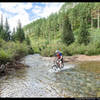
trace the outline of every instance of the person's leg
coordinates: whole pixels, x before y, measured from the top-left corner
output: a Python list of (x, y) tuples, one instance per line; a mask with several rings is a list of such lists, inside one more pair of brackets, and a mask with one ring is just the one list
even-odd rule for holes
[(60, 63), (60, 67), (61, 69), (61, 65), (62, 61), (60, 59), (59, 65)]

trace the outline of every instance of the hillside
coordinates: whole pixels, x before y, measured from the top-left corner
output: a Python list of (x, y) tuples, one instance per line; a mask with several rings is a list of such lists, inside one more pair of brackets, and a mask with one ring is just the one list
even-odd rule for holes
[[(63, 53), (65, 51), (62, 51), (63, 49), (62, 45), (63, 46), (65, 47), (65, 45), (62, 40), (63, 30), (63, 26), (67, 15), (69, 18), (69, 20), (71, 24), (71, 28), (73, 32), (75, 39), (76, 42), (77, 40), (77, 38), (79, 33), (80, 23), (82, 19), (82, 18), (86, 17), (86, 23), (89, 31), (91, 27), (91, 20), (90, 22), (91, 16), (91, 10), (97, 7), (96, 6), (98, 7), (99, 4), (95, 3), (65, 3), (61, 8), (58, 13), (54, 13), (52, 14), (47, 18), (41, 18), (25, 26), (24, 29), (25, 32), (30, 39), (32, 48), (33, 48), (34, 52), (36, 52), (40, 53), (44, 55), (46, 53), (44, 52), (49, 52), (50, 55), (53, 55), (53, 53), (56, 49), (60, 49)], [(91, 33), (90, 38), (92, 34), (93, 33)]]

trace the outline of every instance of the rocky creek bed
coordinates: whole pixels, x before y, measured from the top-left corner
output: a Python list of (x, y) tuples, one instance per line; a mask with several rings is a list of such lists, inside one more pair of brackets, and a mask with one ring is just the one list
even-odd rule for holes
[[(39, 54), (36, 54), (32, 55), (28, 55), (19, 61), (29, 67), (24, 67), (19, 70), (14, 70), (12, 74), (10, 74), (6, 75), (1, 78), (0, 79), (0, 97), (100, 97), (100, 73), (96, 70), (100, 70), (100, 62), (86, 61), (79, 62), (74, 59), (78, 58), (75, 56), (73, 56), (77, 58), (72, 58), (70, 57), (71, 60), (68, 62), (69, 59), (67, 57), (65, 60), (65, 66), (69, 68), (68, 69), (63, 71), (50, 73), (49, 70), (50, 68), (51, 70), (51, 66), (53, 63), (54, 58), (45, 57), (41, 57)], [(95, 72), (94, 69), (93, 69), (95, 66)], [(96, 69), (97, 68), (99, 69)], [(94, 70), (91, 70), (92, 69)]]

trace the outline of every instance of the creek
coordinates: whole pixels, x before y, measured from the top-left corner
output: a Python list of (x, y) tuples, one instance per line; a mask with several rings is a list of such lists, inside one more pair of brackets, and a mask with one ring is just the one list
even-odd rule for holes
[[(67, 68), (68, 69), (57, 72), (50, 72), (51, 66), (54, 63), (52, 62), (53, 61), (41, 59), (44, 58), (38, 54), (33, 54), (35, 55), (29, 55), (25, 57), (21, 60), (21, 64), (22, 63), (29, 66), (15, 71), (14, 72), (14, 73), (4, 76), (1, 78), (0, 79), (0, 97), (97, 97), (99, 93), (99, 97), (100, 95), (100, 73), (97, 71), (100, 69), (100, 65), (100, 62), (97, 63), (93, 62), (86, 62), (78, 64), (74, 63), (64, 63), (64, 64)], [(94, 70), (96, 71), (92, 70), (91, 69), (93, 65), (97, 66), (99, 68), (99, 69)]]

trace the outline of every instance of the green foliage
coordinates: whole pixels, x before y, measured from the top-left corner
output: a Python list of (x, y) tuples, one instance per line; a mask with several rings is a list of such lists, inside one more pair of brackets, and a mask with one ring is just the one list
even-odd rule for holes
[(72, 43), (71, 45), (67, 46), (65, 44), (63, 51), (64, 55), (68, 55), (69, 56), (77, 54), (84, 54), (85, 52), (86, 47), (85, 46), (84, 44), (81, 45), (76, 42)]
[(32, 47), (29, 47), (28, 54), (34, 54), (34, 49), (33, 51)]
[(21, 26), (21, 22), (19, 20), (18, 24), (17, 31), (15, 35), (15, 40), (22, 42), (25, 40), (25, 35), (24, 31)]
[(90, 35), (90, 33), (88, 31), (85, 21), (85, 20), (84, 18), (81, 22), (80, 30), (79, 33), (78, 37), (78, 41), (81, 45), (83, 42), (86, 46), (90, 41), (89, 37)]
[(89, 31), (91, 34), (90, 33), (91, 42), (100, 42), (100, 29), (96, 29), (92, 28), (94, 29), (89, 29)]
[(84, 44), (81, 44), (81, 45), (77, 43), (74, 43), (68, 47), (68, 50), (71, 52), (69, 53), (73, 55), (76, 54), (84, 54), (85, 50), (86, 49)]
[[(99, 31), (95, 30), (95, 34), (93, 31), (95, 29), (91, 30), (90, 31), (91, 21), (91, 10), (95, 8), (99, 7), (100, 3), (99, 4), (95, 3), (64, 3), (64, 5), (63, 5), (58, 13), (54, 13), (49, 16), (46, 18), (41, 18), (25, 26), (24, 29), (25, 33), (27, 33), (30, 37), (29, 36), (31, 47), (32, 45), (32, 51), (33, 49), (34, 53), (39, 53), (45, 56), (52, 56), (55, 50), (59, 48), (63, 53), (65, 55), (84, 54), (94, 54), (92, 53), (92, 48), (94, 51), (93, 52), (96, 53), (95, 51), (98, 50), (97, 51), (98, 53), (99, 49)], [(91, 45), (94, 41), (97, 43), (94, 45), (96, 49), (97, 50), (95, 50), (91, 47), (90, 43)], [(66, 16), (68, 16), (68, 21), (65, 20), (67, 20)], [(85, 18), (85, 19), (83, 22), (82, 19)], [(71, 44), (69, 44), (73, 41), (75, 41)], [(66, 43), (70, 45), (63, 44)], [(59, 40), (59, 45), (58, 43)], [(61, 42), (63, 41), (64, 43)], [(89, 42), (90, 44), (88, 44)], [(90, 45), (90, 49), (89, 47)], [(66, 34), (67, 33), (69, 34)], [(80, 43), (77, 43), (78, 42)]]
[(65, 56), (70, 56), (73, 55), (69, 52), (71, 51), (69, 50), (67, 45), (63, 45), (62, 47), (62, 51)]
[(6, 42), (1, 38), (0, 39), (0, 47), (2, 47)]
[(10, 36), (11, 30), (10, 32), (8, 21), (6, 17), (5, 28), (5, 32), (4, 39), (5, 41), (9, 41), (10, 40)]
[(9, 23), (8, 25), (7, 17), (6, 19), (5, 26), (3, 26), (3, 17), (1, 17), (0, 32), (0, 37), (6, 41), (9, 41), (10, 39), (10, 32), (11, 34), (9, 27)]
[(0, 49), (0, 63), (4, 63), (4, 64), (9, 61), (11, 61), (12, 56), (13, 56), (11, 52), (8, 50), (6, 50)]
[[(99, 39), (100, 35), (99, 36), (100, 31), (98, 30), (89, 30), (91, 23), (91, 10), (98, 7), (99, 9), (100, 4), (94, 3), (80, 3), (75, 5), (77, 6), (74, 6), (74, 3), (65, 3), (61, 8), (59, 12), (51, 14), (49, 17), (45, 18), (41, 18), (27, 25), (22, 29), (20, 21), (19, 20), (17, 29), (16, 33), (14, 28), (11, 37), (10, 34), (9, 25), (7, 20), (6, 18), (5, 27), (3, 24), (3, 17), (1, 17), (0, 32), (0, 38), (1, 36), (0, 43), (0, 61), (4, 63), (8, 61), (13, 60), (17, 57), (24, 56), (28, 54), (39, 53), (44, 56), (54, 56), (55, 50), (59, 49), (65, 55), (84, 54), (91, 55), (96, 54), (100, 54), (100, 43)], [(29, 36), (25, 38), (25, 33)], [(86, 19), (84, 21), (80, 21), (84, 18)], [(7, 40), (11, 40), (10, 39), (14, 41), (15, 42), (9, 41)], [(7, 41), (9, 42), (4, 42)], [(67, 19), (66, 17), (67, 15)], [(63, 40), (63, 44), (62, 42)]]
[(63, 51), (63, 44), (59, 43), (57, 44), (58, 43), (52, 44), (46, 45), (48, 46), (39, 53), (43, 56), (54, 56), (55, 55), (55, 51), (58, 50)]
[(97, 47), (100, 45), (100, 42), (98, 45), (98, 42), (94, 43), (93, 42), (91, 43), (87, 46), (87, 49), (85, 53), (87, 55), (96, 55), (100, 54), (100, 48)]
[(30, 46), (30, 39), (27, 35), (25, 39), (25, 40), (28, 46), (29, 44)]
[(50, 48), (45, 48), (41, 53), (42, 56), (46, 56), (46, 57), (50, 56)]
[(66, 43), (68, 45), (72, 43), (73, 41), (74, 43), (74, 36), (72, 31), (70, 21), (69, 23), (69, 19), (70, 18), (66, 17), (63, 28), (63, 37), (62, 38), (64, 43)]
[(74, 30), (73, 33), (75, 36), (78, 36), (80, 32), (80, 31), (79, 27), (78, 29)]
[(21, 43), (18, 41), (16, 41), (15, 46), (16, 46), (15, 50), (17, 50), (15, 52), (17, 53), (14, 53), (20, 55), (18, 56), (23, 55), (21, 56), (28, 54), (28, 49), (29, 49), (25, 42)]
[(4, 40), (3, 42), (2, 40), (3, 45), (2, 43), (2, 47), (0, 50), (0, 62), (3, 63), (7, 63), (5, 62), (16, 60), (16, 58), (20, 58), (19, 59), (24, 56), (28, 54), (29, 54), (30, 50), (29, 52), (30, 49), (28, 45), (27, 47), (27, 44), (25, 42), (21, 43), (19, 41), (13, 42), (9, 42), (11, 41), (7, 42), (4, 43)]
[(63, 48), (63, 54), (65, 55), (69, 55), (69, 56), (77, 54), (81, 54), (92, 55), (96, 55), (100, 54), (100, 42), (92, 42), (87, 45), (82, 44), (80, 45), (79, 43), (75, 42), (70, 45), (68, 46), (65, 45)]

